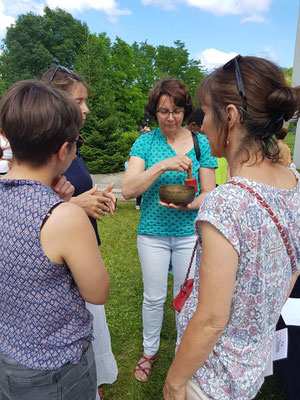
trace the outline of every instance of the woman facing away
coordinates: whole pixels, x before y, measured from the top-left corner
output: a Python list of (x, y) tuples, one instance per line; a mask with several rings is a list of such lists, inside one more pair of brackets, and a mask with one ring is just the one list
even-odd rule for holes
[[(92, 225), (99, 245), (100, 245), (100, 239), (97, 226), (97, 220), (101, 221), (104, 216), (109, 212), (113, 217), (115, 206), (115, 197), (112, 192), (114, 184), (109, 185), (105, 191), (101, 192), (97, 190), (97, 185), (93, 186), (93, 183), (87, 167), (78, 148), (77, 156), (72, 162), (70, 166), (64, 173), (68, 180), (74, 186), (75, 191), (71, 201), (82, 208), (89, 217)], [(98, 386), (105, 383), (113, 383), (117, 378), (118, 370), (115, 358), (112, 352), (110, 335), (106, 320), (104, 305), (96, 305), (87, 303), (87, 307), (94, 317), (94, 336), (93, 347), (96, 361), (97, 377)], [(68, 93), (76, 102), (80, 107), (84, 122), (89, 112), (86, 102), (91, 90), (82, 76), (59, 65), (46, 71), (41, 80), (45, 83), (58, 88)], [(99, 393), (101, 397), (101, 391)]]
[[(203, 129), (210, 143), (212, 154), (217, 157), (226, 157), (234, 181), (220, 186), (206, 196), (200, 208), (195, 224), (196, 234), (201, 245), (197, 249), (194, 289), (179, 315), (179, 331), (177, 352), (166, 379), (164, 390), (165, 399), (170, 400), (212, 399), (216, 400), (253, 399), (263, 382), (265, 369), (281, 309), (299, 274), (300, 260), (300, 188), (299, 175), (295, 169), (282, 166), (277, 162), (278, 152), (274, 136), (281, 128), (284, 120), (289, 120), (300, 107), (300, 89), (288, 87), (281, 69), (263, 58), (238, 56), (206, 77), (198, 89), (198, 99), (205, 113)], [(278, 219), (279, 225), (271, 217), (272, 211)], [(281, 227), (285, 233), (285, 240), (280, 232)], [(255, 193), (263, 199), (259, 201)], [(268, 212), (266, 205), (272, 210)]]
[[(135, 378), (143, 383), (147, 380), (159, 348), (164, 304), (167, 292), (167, 285), (169, 265), (171, 260), (174, 277), (174, 297), (179, 291), (180, 287), (183, 282), (195, 242), (195, 238), (193, 226), (201, 202), (206, 194), (215, 187), (215, 174), (214, 170), (217, 166), (216, 158), (211, 157), (209, 143), (205, 136), (197, 134), (200, 150), (200, 159), (197, 160), (191, 132), (182, 125), (193, 110), (192, 100), (187, 87), (180, 80), (173, 78), (167, 78), (158, 82), (150, 92), (146, 110), (157, 119), (160, 128), (139, 137), (134, 144), (130, 152), (130, 159), (122, 184), (122, 191), (125, 199), (135, 198), (143, 194), (143, 205), (138, 230), (137, 244), (143, 275), (144, 290), (143, 311), (143, 352), (135, 370)], [(192, 168), (192, 175), (196, 177), (199, 190), (196, 194), (195, 200), (186, 206), (176, 206), (171, 204), (159, 203), (159, 186), (169, 184), (184, 184), (188, 168)]]
[(104, 304), (109, 294), (109, 280), (92, 227), (84, 211), (70, 202), (63, 202), (51, 188), (53, 180), (67, 169), (75, 157), (82, 119), (81, 111), (75, 101), (61, 91), (37, 81), (23, 81), (15, 84), (3, 95), (0, 107), (0, 122), (2, 130), (9, 141), (14, 155), (14, 162), (8, 173), (0, 179), (0, 319), (1, 323), (0, 338), (0, 396), (2, 400), (20, 399), (29, 400), (40, 399), (55, 400), (59, 394), (61, 399), (95, 399), (97, 386), (95, 363), (91, 342), (93, 335), (92, 317), (85, 305), (85, 301), (95, 304)]

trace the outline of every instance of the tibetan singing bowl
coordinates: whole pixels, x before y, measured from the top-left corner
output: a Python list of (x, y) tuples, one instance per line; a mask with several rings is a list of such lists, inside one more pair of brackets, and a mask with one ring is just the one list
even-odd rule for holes
[(195, 196), (195, 188), (190, 186), (180, 185), (165, 185), (159, 187), (159, 196), (161, 201), (169, 204), (172, 203), (176, 205), (185, 205), (193, 201)]

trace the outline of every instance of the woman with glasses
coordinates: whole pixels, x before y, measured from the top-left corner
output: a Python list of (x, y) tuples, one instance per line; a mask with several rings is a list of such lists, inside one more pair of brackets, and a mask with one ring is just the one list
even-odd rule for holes
[[(214, 169), (217, 165), (216, 159), (211, 156), (209, 144), (205, 136), (197, 134), (200, 148), (200, 159), (197, 159), (191, 132), (182, 126), (194, 109), (188, 89), (182, 82), (174, 78), (167, 78), (158, 82), (150, 92), (148, 102), (145, 109), (158, 120), (159, 127), (153, 131), (139, 137), (131, 149), (129, 165), (124, 177), (122, 188), (123, 196), (128, 199), (143, 195), (143, 205), (138, 230), (137, 244), (143, 275), (144, 290), (143, 313), (143, 353), (136, 367), (135, 376), (137, 380), (144, 382), (148, 379), (153, 363), (156, 360), (160, 342), (160, 333), (162, 325), (164, 304), (167, 292), (168, 269), (171, 260), (174, 277), (174, 297), (179, 292), (180, 286), (183, 282), (195, 242), (195, 238), (193, 226), (199, 207), (205, 195), (215, 187), (215, 180)], [(197, 180), (199, 190), (194, 201), (186, 206), (177, 206), (160, 202), (158, 192), (159, 186), (169, 184), (179, 184), (184, 185), (188, 168), (192, 168), (192, 174)]]
[[(98, 245), (100, 245), (100, 239), (97, 227), (97, 220), (101, 221), (104, 216), (109, 212), (113, 217), (115, 205), (115, 198), (111, 191), (114, 186), (113, 182), (104, 192), (97, 191), (97, 185), (93, 186), (93, 182), (86, 165), (79, 151), (84, 142), (83, 138), (79, 137), (77, 143), (77, 156), (72, 162), (70, 167), (63, 173), (75, 188), (74, 195), (70, 201), (81, 207), (89, 217), (97, 239)], [(94, 317), (94, 336), (93, 347), (95, 355), (97, 371), (97, 379), (98, 385), (106, 383), (112, 383), (116, 380), (118, 371), (116, 362), (111, 349), (111, 344), (110, 335), (106, 321), (104, 305), (97, 306), (87, 303), (87, 307)], [(86, 102), (91, 90), (82, 76), (62, 66), (57, 66), (48, 70), (42, 78), (42, 81), (58, 88), (68, 93), (76, 102), (80, 107), (84, 122), (89, 112)], [(100, 389), (98, 394), (101, 395)]]
[(278, 163), (279, 152), (274, 135), (281, 129), (284, 122), (300, 111), (300, 88), (291, 88), (287, 86), (282, 69), (263, 58), (238, 56), (206, 77), (200, 85), (196, 96), (204, 112), (203, 130), (209, 141), (213, 156), (227, 158), (232, 178), (205, 197), (195, 222), (195, 231), (200, 245), (197, 250), (194, 287), (179, 316), (178, 343), (176, 355), (168, 373), (164, 389), (165, 400), (191, 400), (196, 399), (237, 400), (254, 399), (264, 380), (264, 372), (271, 351), (275, 328), (281, 309), (299, 274), (300, 260), (300, 177), (295, 169), (283, 166)]
[(93, 230), (85, 212), (69, 202), (64, 202), (51, 187), (54, 179), (67, 169), (76, 155), (76, 145), (82, 123), (82, 115), (78, 106), (66, 93), (36, 80), (17, 82), (2, 96), (0, 107), (0, 123), (3, 133), (10, 143), (14, 156), (14, 161), (8, 173), (0, 178), (0, 307), (0, 400), (22, 399), (27, 400), (83, 399), (95, 400), (97, 387), (95, 361), (91, 343), (93, 336), (93, 324), (92, 317), (86, 308), (85, 301), (95, 304), (104, 304), (109, 294), (109, 278), (101, 256)]

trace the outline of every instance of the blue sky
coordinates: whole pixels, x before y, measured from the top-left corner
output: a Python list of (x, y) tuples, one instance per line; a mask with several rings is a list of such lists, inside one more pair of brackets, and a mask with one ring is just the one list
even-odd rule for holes
[(69, 12), (76, 18), (87, 23), (92, 33), (106, 32), (113, 41), (117, 35), (128, 43), (147, 41), (154, 45), (172, 45), (175, 40), (180, 40), (184, 42), (191, 58), (200, 59), (203, 65), (209, 69), (224, 63), (238, 53), (245, 55), (255, 55), (265, 57), (284, 67), (291, 67), (293, 62), (299, 7), (299, 0), (117, 0), (13, 0), (0, 0), (0, 34), (5, 35), (4, 27), (12, 23), (18, 14), (29, 12), (41, 13), (45, 5), (54, 8), (58, 6)]

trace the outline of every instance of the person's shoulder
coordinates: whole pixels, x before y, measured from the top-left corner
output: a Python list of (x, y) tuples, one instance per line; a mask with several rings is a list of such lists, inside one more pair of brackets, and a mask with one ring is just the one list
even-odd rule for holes
[(203, 207), (217, 208), (218, 212), (222, 212), (237, 211), (240, 207), (240, 203), (245, 197), (245, 192), (238, 187), (232, 184), (228, 183), (224, 183), (213, 190), (207, 194), (203, 200)]
[(197, 134), (198, 140), (200, 145), (208, 145), (209, 147), (209, 142), (207, 138), (204, 134), (197, 132)]
[(159, 128), (158, 128), (156, 129), (155, 129), (140, 136), (139, 137), (137, 140), (137, 141), (146, 142), (150, 141), (156, 136), (159, 134)]
[(153, 140), (159, 136), (159, 131), (156, 129), (152, 131), (142, 135), (138, 137), (133, 145), (131, 150), (130, 155), (134, 155), (147, 153), (147, 149), (153, 144)]
[(70, 202), (62, 202), (52, 211), (50, 216), (47, 222), (48, 228), (54, 227), (53, 228), (58, 230), (68, 230), (79, 229), (84, 223), (89, 222), (86, 214), (84, 210), (80, 207)]

